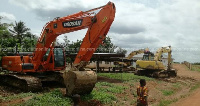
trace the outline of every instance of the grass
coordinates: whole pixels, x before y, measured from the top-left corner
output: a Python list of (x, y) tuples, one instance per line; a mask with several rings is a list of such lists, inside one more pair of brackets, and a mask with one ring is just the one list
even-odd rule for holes
[(139, 81), (139, 79), (144, 79), (148, 81), (149, 80), (153, 80), (155, 79), (143, 76), (139, 76), (135, 75), (132, 73), (98, 73), (98, 76), (108, 77), (108, 78), (121, 80), (126, 81), (134, 80)]
[(162, 94), (165, 96), (169, 96), (175, 93), (173, 92), (175, 91), (169, 90), (162, 90)]
[(125, 89), (129, 88), (128, 87), (117, 85), (111, 84), (113, 83), (103, 82), (98, 82), (96, 85), (97, 91), (101, 92), (99, 91), (114, 93), (123, 93)]
[(100, 88), (98, 87), (105, 86), (112, 87), (114, 84), (106, 82), (99, 82), (97, 83), (96, 83), (95, 87)]
[(190, 88), (190, 92), (195, 90), (199, 88), (200, 88), (200, 83), (198, 83), (196, 84)]
[(63, 96), (59, 89), (56, 89), (51, 92), (47, 93), (46, 93), (42, 95), (36, 95), (31, 99), (25, 102), (26, 103), (18, 104), (21, 106), (70, 106), (72, 101), (70, 98), (64, 97)]
[(181, 86), (181, 84), (177, 82), (172, 85), (175, 89), (176, 87), (178, 90)]
[(135, 100), (135, 99), (131, 101), (130, 105), (132, 105), (136, 104), (137, 100)]
[[(60, 90), (58, 89), (56, 89), (52, 91), (47, 93), (41, 94), (27, 93), (23, 93), (16, 95), (5, 97), (0, 96), (0, 100), (3, 102), (9, 101), (11, 100), (18, 99), (26, 97), (33, 96), (31, 99), (21, 104), (15, 104), (18, 106), (49, 106), (47, 105), (54, 106), (70, 106), (72, 103), (72, 99), (67, 97), (64, 97)], [(115, 85), (111, 83), (103, 82), (99, 82), (96, 84), (96, 88), (98, 89), (94, 89), (90, 94), (86, 95), (82, 95), (81, 98), (83, 100), (89, 101), (92, 100), (97, 100), (101, 102), (103, 104), (111, 103), (113, 101), (117, 101), (117, 97), (113, 94), (117, 93), (121, 93), (125, 90), (123, 89), (127, 89), (128, 88), (123, 86), (117, 85)]]
[(192, 71), (199, 71), (200, 73), (200, 65), (192, 65)]
[(30, 92), (28, 93), (21, 93), (17, 95), (8, 96), (6, 97), (0, 96), (0, 101), (1, 99), (3, 103), (4, 102), (12, 100), (19, 99), (27, 97), (37, 95), (35, 94)]
[(86, 101), (93, 100), (98, 100), (102, 103), (104, 104), (109, 103), (113, 102), (111, 101), (116, 101), (117, 99), (117, 97), (115, 95), (108, 93), (104, 91), (99, 91), (93, 90), (91, 94), (85, 95), (80, 98), (83, 100), (88, 100)]
[(178, 101), (178, 99), (174, 99), (170, 100), (162, 100), (160, 101), (158, 106), (167, 106), (174, 102)]

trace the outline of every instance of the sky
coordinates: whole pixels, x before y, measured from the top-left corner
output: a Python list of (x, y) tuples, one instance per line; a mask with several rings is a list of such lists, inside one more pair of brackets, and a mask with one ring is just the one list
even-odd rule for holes
[[(158, 48), (168, 46), (172, 46), (172, 55), (176, 62), (188, 61), (189, 62), (200, 62), (200, 13), (199, 15), (200, 7), (200, 0), (109, 0), (115, 3), (116, 8), (116, 12), (115, 19), (107, 35), (109, 36), (114, 44), (125, 49), (130, 53), (131, 51), (149, 47), (150, 51), (155, 52)], [(1, 0), (0, 9), (0, 16), (4, 17), (3, 21), (8, 22), (23, 21), (28, 28), (30, 28), (32, 33), (40, 36), (41, 31), (46, 22), (53, 20), (56, 17), (61, 17), (76, 13), (80, 11), (84, 11), (104, 5), (109, 1), (107, 0), (43, 0)], [(58, 42), (64, 42), (64, 35), (68, 36), (69, 40), (74, 41), (82, 39), (86, 33), (87, 29), (78, 31), (58, 36)]]

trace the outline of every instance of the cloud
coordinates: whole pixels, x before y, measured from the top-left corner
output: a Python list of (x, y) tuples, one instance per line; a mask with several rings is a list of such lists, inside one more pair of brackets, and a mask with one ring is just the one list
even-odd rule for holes
[(136, 34), (142, 32), (144, 32), (146, 30), (143, 26), (137, 25), (133, 25), (127, 26), (129, 25), (125, 25), (122, 23), (123, 24), (117, 23), (120, 25), (113, 25), (113, 27), (111, 27), (110, 31), (121, 34)]
[[(183, 51), (173, 50), (173, 57), (179, 61), (185, 60), (183, 58), (189, 54), (182, 48), (200, 48), (200, 35), (199, 37), (200, 31), (200, 15), (199, 13), (200, 9), (199, 0), (165, 0), (146, 1), (132, 0), (118, 0), (114, 2), (116, 6), (116, 14), (115, 19), (108, 34), (112, 39), (113, 43), (124, 48), (143, 48), (148, 47), (158, 49), (159, 47), (171, 45), (174, 49), (179, 49)], [(55, 17), (60, 17), (75, 13), (80, 11), (84, 11), (90, 9), (104, 5), (107, 3), (107, 0), (87, 0), (87, 2), (84, 0), (57, 0), (56, 2), (53, 0), (34, 0), (30, 1), (24, 0), (9, 0), (9, 2), (15, 5), (22, 7), (31, 12), (32, 12), (42, 19), (50, 17), (51, 19)], [(193, 58), (197, 56), (196, 51), (190, 51), (190, 55), (187, 59), (191, 62), (197, 61), (198, 60)], [(80, 39), (79, 34), (83, 35), (85, 34), (84, 30), (73, 34), (78, 36), (71, 37), (74, 39)], [(198, 58), (200, 61), (200, 54)], [(178, 54), (181, 52), (181, 55)]]
[(3, 18), (3, 21), (8, 22), (12, 22), (16, 20), (16, 17), (12, 14), (5, 12), (0, 12), (0, 16), (4, 17)]
[[(24, 0), (9, 0), (10, 3), (24, 8), (29, 11), (31, 11), (37, 15), (41, 19), (48, 18), (50, 17), (52, 19), (56, 17), (61, 17), (69, 15), (76, 13), (80, 11), (85, 11), (89, 9), (95, 8), (99, 6), (105, 5), (106, 3), (105, 1), (97, 0), (97, 1), (89, 0), (87, 2), (83, 0), (71, 0), (73, 1), (67, 0), (57, 0), (55, 3), (55, 0), (34, 0), (30, 1)], [(94, 2), (98, 2), (98, 1), (102, 1), (98, 4)], [(97, 6), (93, 5), (96, 4)]]

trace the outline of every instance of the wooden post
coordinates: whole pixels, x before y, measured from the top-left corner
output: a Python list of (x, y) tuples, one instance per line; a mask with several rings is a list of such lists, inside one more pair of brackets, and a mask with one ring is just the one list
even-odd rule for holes
[(99, 72), (99, 60), (97, 60), (96, 65), (96, 71)]

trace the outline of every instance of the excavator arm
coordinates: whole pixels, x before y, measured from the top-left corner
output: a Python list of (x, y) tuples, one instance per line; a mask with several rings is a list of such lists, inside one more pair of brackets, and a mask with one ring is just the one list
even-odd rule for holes
[(170, 56), (167, 57), (170, 58), (171, 58), (171, 51), (171, 46), (167, 46), (169, 47), (162, 47), (157, 50), (155, 54), (154, 61), (159, 61), (161, 59), (161, 55), (164, 53), (168, 53), (169, 56), (170, 54)]
[(171, 70), (171, 60), (172, 62), (171, 58), (171, 54), (172, 50), (171, 51), (171, 46), (167, 46), (169, 47), (165, 47), (159, 48), (155, 54), (154, 61), (157, 61), (155, 62), (160, 61), (162, 53), (163, 54), (164, 53), (168, 53), (168, 63), (167, 67), (168, 65), (167, 69), (170, 70)]
[[(98, 47), (102, 42), (102, 41), (106, 36), (114, 19), (115, 15), (115, 7), (114, 3), (110, 2), (109, 1), (106, 5), (83, 12), (81, 11), (75, 14), (60, 18), (56, 18), (52, 21), (48, 22), (45, 26), (37, 43), (33, 58), (34, 68), (36, 70), (38, 70), (38, 68), (42, 63), (42, 58), (46, 52), (48, 48), (52, 45), (52, 43), (57, 37), (58, 36), (62, 34), (71, 32), (79, 30), (86, 28), (88, 28), (88, 30), (84, 38), (79, 51), (75, 59), (74, 64), (80, 64), (80, 63), (85, 61), (89, 61), (92, 55)], [(101, 10), (96, 14), (93, 12), (97, 10)]]
[[(141, 49), (133, 51), (130, 53), (129, 53), (128, 57), (125, 58), (129, 60), (133, 57), (133, 56), (144, 53), (148, 53), (149, 52), (149, 48), (145, 48), (147, 49)], [(123, 65), (123, 66), (127, 67), (131, 65), (131, 63), (129, 62), (115, 62), (115, 64)]]
[(130, 59), (134, 56), (138, 54), (145, 53), (145, 52), (149, 52), (149, 49), (147, 48), (145, 49), (141, 49), (134, 51), (133, 51), (128, 55), (127, 59)]

